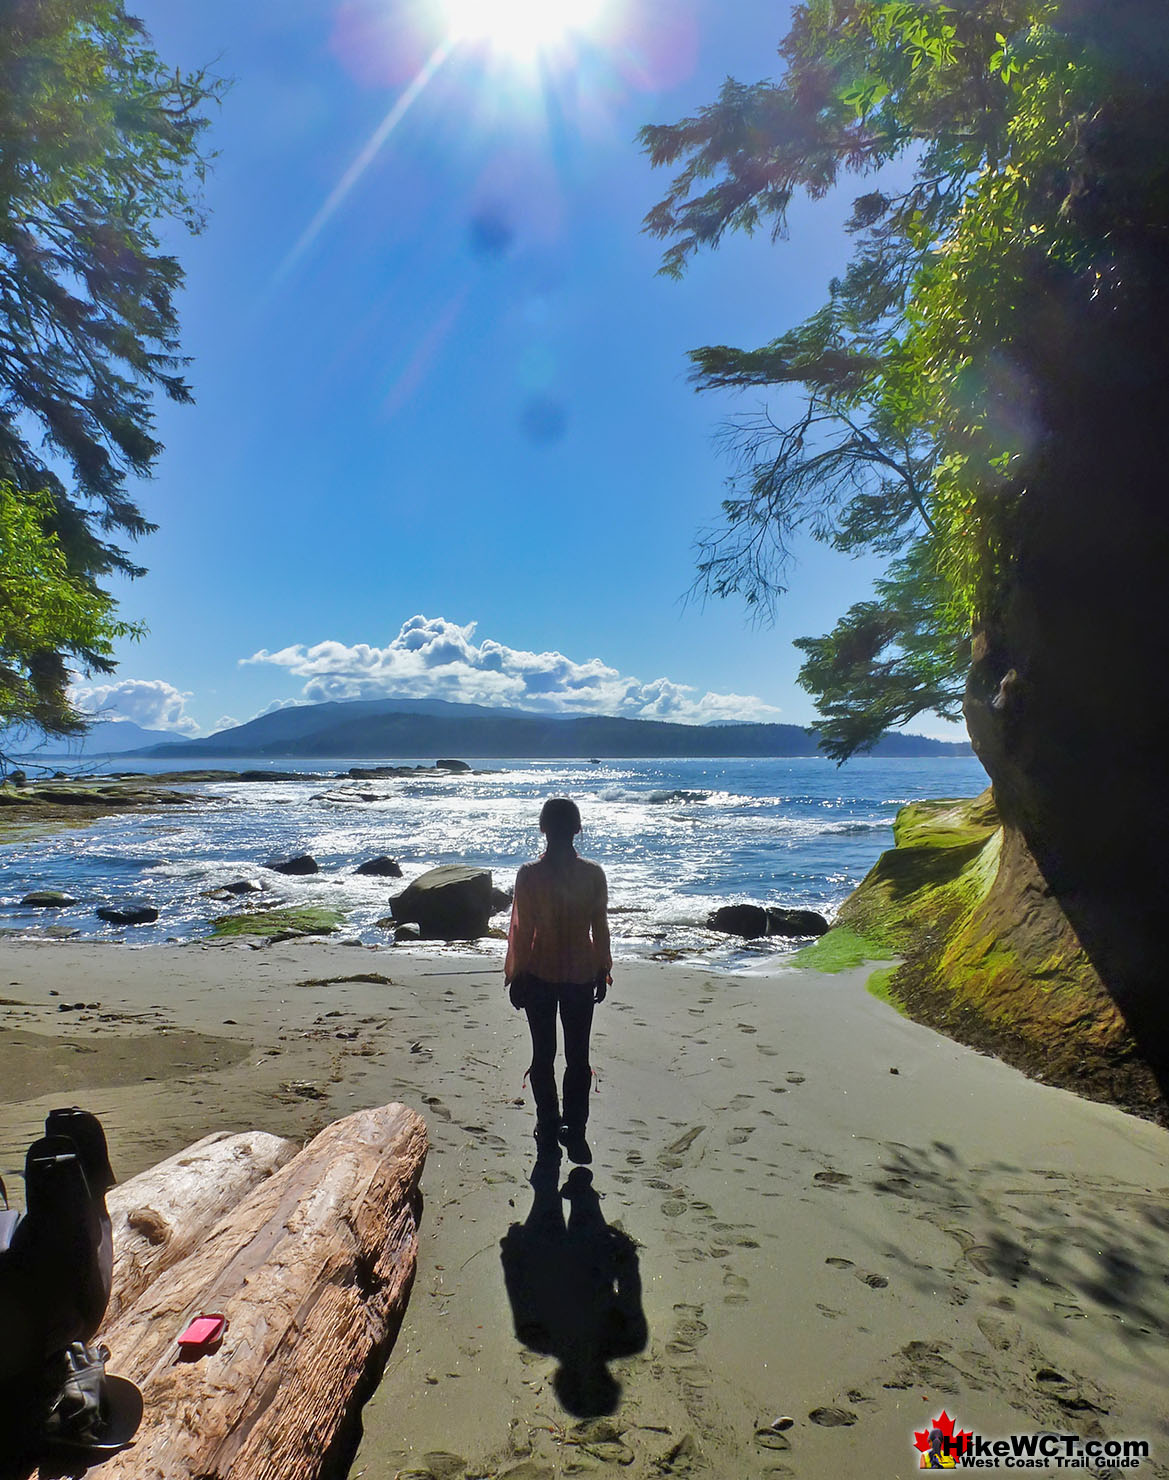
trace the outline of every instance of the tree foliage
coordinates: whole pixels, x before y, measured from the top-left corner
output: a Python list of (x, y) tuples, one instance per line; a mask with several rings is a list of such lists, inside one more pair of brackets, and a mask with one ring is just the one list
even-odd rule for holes
[[(153, 529), (126, 488), (130, 478), (148, 475), (161, 449), (154, 435), (153, 397), (190, 400), (179, 348), (175, 297), (183, 272), (160, 235), (172, 223), (196, 232), (202, 224), (198, 193), (207, 161), (199, 141), (220, 83), (166, 67), (120, 0), (0, 0), (0, 479), (5, 480), (5, 543), (0, 555), (1, 609), (7, 622), (29, 611), (24, 583), (30, 570), (41, 569), (56, 590), (28, 626), (0, 633), (6, 666), (4, 706), (26, 703), (26, 714), (57, 728), (77, 722), (65, 699), (66, 657), (93, 671), (109, 671), (113, 633), (112, 601), (96, 584), (104, 574), (141, 574), (121, 542)], [(27, 647), (33, 633), (42, 648)]]
[(670, 190), (646, 218), (647, 230), (668, 241), (662, 271), (680, 276), (690, 255), (737, 229), (786, 237), (788, 207), (800, 191), (819, 199), (847, 175), (876, 176), (852, 204), (853, 259), (819, 311), (759, 349), (706, 346), (690, 353), (697, 387), (801, 388), (799, 415), (782, 419), (768, 406), (727, 429), (736, 463), (720, 526), (703, 538), (698, 588), (769, 612), (785, 588), (792, 538), (801, 529), (843, 551), (884, 553), (891, 561), (874, 597), (851, 608), (828, 636), (797, 642), (808, 656), (799, 679), (818, 699), (826, 750), (840, 760), (872, 743), (882, 729), (926, 710), (957, 713), (974, 632), (1001, 599), (1011, 567), (1014, 528), (1045, 439), (1057, 431), (1044, 420), (1048, 386), (1060, 369), (1042, 350), (1080, 317), (1139, 315), (1142, 292), (1169, 266), (1169, 27), (1154, 0), (815, 0), (798, 8), (780, 50), (782, 77), (748, 87), (729, 79), (715, 103), (679, 123), (642, 130), (652, 164), (676, 170)]
[(70, 658), (85, 666), (111, 662), (114, 640), (137, 635), (137, 628), (113, 618), (113, 599), (71, 571), (58, 536), (46, 531), (54, 513), (48, 493), (26, 495), (5, 481), (0, 484), (0, 548), (3, 552), (3, 577), (0, 581), (0, 730), (10, 723), (32, 723), (48, 733), (71, 733), (81, 728), (81, 723), (64, 698), (68, 680), (67, 663)]

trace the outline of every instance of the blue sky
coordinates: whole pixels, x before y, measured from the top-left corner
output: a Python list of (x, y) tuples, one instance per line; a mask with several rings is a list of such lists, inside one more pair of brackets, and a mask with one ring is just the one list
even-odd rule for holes
[[(811, 701), (796, 684), (795, 636), (821, 633), (867, 590), (878, 565), (807, 546), (774, 627), (753, 627), (735, 602), (684, 605), (697, 531), (713, 522), (729, 468), (713, 439), (722, 419), (759, 401), (695, 394), (686, 381), (686, 350), (702, 343), (761, 344), (817, 306), (847, 257), (846, 197), (794, 209), (790, 242), (735, 238), (695, 262), (681, 283), (656, 275), (661, 245), (640, 232), (642, 216), (667, 187), (634, 142), (640, 124), (672, 121), (712, 100), (722, 79), (771, 76), (788, 7), (753, 0), (597, 0), (574, 40), (533, 58), (450, 32), (453, 0), (140, 0), (136, 7), (165, 59), (234, 79), (215, 121), (206, 233), (173, 241), (188, 273), (181, 313), (196, 406), (158, 408), (165, 452), (141, 502), (161, 528), (135, 551), (150, 574), (117, 589), (125, 614), (150, 626), (109, 682), (88, 685), (93, 702), (149, 725), (204, 732), (286, 701), (399, 693), (691, 719), (758, 717), (810, 723)], [(913, 729), (962, 738), (940, 720)]]

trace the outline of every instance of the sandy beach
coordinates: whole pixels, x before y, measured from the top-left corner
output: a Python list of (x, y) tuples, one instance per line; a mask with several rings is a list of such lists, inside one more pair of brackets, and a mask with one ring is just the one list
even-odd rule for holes
[(0, 1044), (0, 1172), (19, 1201), (22, 1154), (51, 1105), (74, 1100), (103, 1117), (118, 1177), (128, 1177), (212, 1130), (258, 1128), (301, 1138), (353, 1109), (400, 1099), (425, 1114), (431, 1139), (417, 1280), (402, 1331), (372, 1401), (351, 1475), (373, 1480), (590, 1474), (819, 1477), (916, 1472), (913, 1436), (945, 1409), (961, 1428), (989, 1437), (1043, 1431), (1151, 1442), (1139, 1473), (1169, 1476), (1169, 1282), (1167, 1132), (1039, 1083), (905, 1019), (864, 991), (864, 971), (827, 975), (793, 967), (737, 977), (666, 963), (618, 963), (612, 995), (596, 1014), (589, 1175), (565, 1163), (535, 1175), (524, 1022), (506, 1003), (497, 959), (440, 948), (428, 953), (293, 941), (254, 950), (245, 944), (154, 947), (3, 941), (3, 1038)]

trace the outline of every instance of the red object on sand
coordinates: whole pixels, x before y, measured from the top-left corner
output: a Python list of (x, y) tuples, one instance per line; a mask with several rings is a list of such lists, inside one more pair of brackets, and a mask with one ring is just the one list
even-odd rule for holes
[(221, 1341), (227, 1325), (226, 1318), (221, 1314), (215, 1313), (198, 1316), (182, 1333), (178, 1338), (178, 1342), (184, 1353), (190, 1355), (201, 1349), (207, 1349)]

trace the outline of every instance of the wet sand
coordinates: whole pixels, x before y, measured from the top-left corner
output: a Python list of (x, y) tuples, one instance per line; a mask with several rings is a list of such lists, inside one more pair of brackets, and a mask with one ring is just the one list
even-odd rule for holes
[(1044, 1085), (908, 1021), (864, 992), (864, 972), (828, 976), (793, 968), (734, 978), (676, 964), (619, 964), (610, 1000), (596, 1012), (589, 1176), (565, 1162), (535, 1172), (525, 1026), (505, 1000), (497, 961), (439, 949), (430, 954), (313, 943), (133, 948), (93, 944), (0, 942), (0, 1173), (17, 1193), (22, 1152), (51, 1105), (73, 1099), (103, 1116), (116, 1172), (125, 1178), (212, 1130), (255, 1128), (302, 1137), (353, 1108), (400, 1099), (424, 1113), (431, 1133), (418, 1278), (400, 1337), (370, 1403), (352, 1475), (372, 1480), (499, 1476), (530, 1480), (577, 1474), (837, 1477), (918, 1472), (912, 1437), (943, 1410), (984, 1437), (1040, 1431), (1151, 1441), (1141, 1474), (1169, 1475), (1169, 1217), (1166, 1131)]

